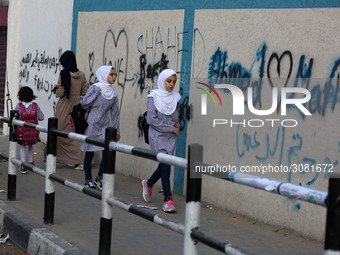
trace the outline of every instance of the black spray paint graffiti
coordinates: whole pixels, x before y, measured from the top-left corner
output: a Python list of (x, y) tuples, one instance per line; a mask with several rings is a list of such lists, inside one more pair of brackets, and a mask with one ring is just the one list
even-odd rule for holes
[(90, 72), (90, 75), (88, 79), (88, 87), (93, 84), (97, 82), (96, 78), (93, 72), (94, 57), (94, 53), (92, 51), (90, 54), (89, 52), (88, 60)]
[[(21, 59), (20, 64), (21, 69), (19, 73), (19, 86), (31, 86), (37, 89), (38, 93), (39, 92), (47, 93), (49, 101), (53, 95), (52, 91), (54, 82), (49, 81), (43, 77), (39, 76), (40, 72), (44, 70), (51, 70), (55, 74), (62, 69), (61, 68), (59, 61), (59, 59), (62, 53), (62, 48), (58, 49), (57, 57), (47, 56), (45, 51), (41, 52), (38, 50), (36, 50), (35, 54), (31, 53), (28, 53)], [(30, 79), (30, 73), (38, 73), (38, 74), (34, 74), (34, 78)]]
[(53, 93), (53, 84), (55, 84), (56, 83), (51, 83), (43, 78), (44, 77), (40, 77), (37, 75), (35, 75), (34, 80), (34, 87), (37, 88), (38, 92), (46, 92), (48, 95), (48, 99), (50, 99)]
[(288, 68), (289, 70), (285, 77), (286, 79), (285, 84), (284, 82), (284, 87), (286, 87), (292, 72), (293, 64), (293, 59), (292, 54), (290, 51), (286, 51), (282, 53), (280, 57), (279, 57), (277, 53), (273, 53), (270, 57), (268, 62), (267, 71), (267, 77), (269, 78), (269, 82), (272, 88), (273, 87), (274, 87), (273, 81), (272, 81), (270, 72), (271, 68), (270, 68), (274, 59), (275, 61), (276, 59), (277, 63), (276, 69), (278, 77), (280, 78), (281, 74), (281, 61), (287, 56), (289, 59), (289, 66)]
[[(201, 32), (197, 29), (198, 28), (194, 29), (193, 38), (193, 42), (192, 61), (192, 78), (197, 78), (203, 70), (203, 68), (205, 61), (205, 51), (206, 53), (205, 47), (206, 49), (204, 38)], [(196, 54), (200, 54), (198, 58)]]
[(182, 72), (178, 70), (180, 57), (183, 52), (188, 52), (182, 46), (183, 36), (188, 32), (177, 31), (176, 27), (161, 28), (160, 26), (156, 26), (145, 31), (145, 33), (141, 34), (137, 40), (137, 51), (141, 54), (139, 58), (139, 69), (135, 76), (139, 79), (133, 82), (133, 86), (137, 84), (136, 88), (142, 95), (145, 90), (148, 92), (153, 89), (157, 88), (156, 82), (156, 78), (161, 71), (167, 68), (172, 68), (178, 75)]
[[(155, 77), (158, 77), (159, 73), (163, 70), (168, 68), (168, 64), (169, 62), (167, 59), (166, 55), (163, 53), (161, 57), (161, 60), (154, 64), (155, 65), (148, 64), (144, 53), (140, 58), (140, 72), (138, 81), (138, 85), (141, 93), (142, 94), (145, 89), (149, 92), (151, 90), (155, 88), (154, 86), (155, 82)], [(152, 85), (146, 85), (146, 78), (151, 79), (152, 83)]]
[(185, 32), (177, 32), (176, 26), (172, 27), (164, 28), (157, 26), (152, 28), (145, 31), (145, 33), (140, 35), (137, 41), (137, 50), (141, 55), (145, 55), (149, 62), (153, 64), (157, 62), (161, 57), (162, 53), (169, 57), (168, 58), (171, 67), (178, 73), (178, 62), (181, 52), (185, 50), (181, 48), (182, 44), (182, 37)]
[(115, 68), (117, 77), (116, 78), (116, 82), (118, 86), (122, 87), (123, 91), (122, 94), (122, 98), (124, 94), (124, 89), (127, 76), (128, 58), (128, 39), (126, 31), (123, 29), (119, 31), (117, 38), (114, 34), (112, 30), (108, 30), (105, 36), (103, 48), (103, 65), (111, 65)]
[(56, 72), (61, 69), (60, 68), (59, 59), (62, 53), (62, 49), (59, 49), (58, 53), (58, 57), (54, 57), (46, 56), (46, 54), (44, 50), (41, 54), (37, 49), (34, 58), (32, 53), (27, 53), (26, 56), (22, 57), (21, 61), (20, 62), (20, 67), (25, 68), (19, 72), (19, 81), (23, 80), (21, 79), (25, 77), (27, 82), (29, 78), (29, 73), (28, 68), (33, 69), (37, 69), (35, 70), (40, 71), (42, 69), (48, 70), (54, 69), (54, 73), (58, 73)]
[(28, 82), (29, 78), (29, 71), (27, 65), (25, 65), (21, 71), (20, 69), (19, 76), (19, 82), (23, 81)]
[[(293, 60), (292, 53), (289, 51), (285, 51), (281, 54), (280, 58), (277, 53), (274, 53), (270, 56), (267, 67), (267, 76), (269, 80), (270, 85), (273, 89), (274, 85), (274, 84), (272, 80), (270, 72), (273, 59), (277, 61), (276, 71), (279, 78), (281, 78), (281, 64), (284, 58), (287, 57), (288, 57), (289, 62), (288, 71), (285, 76), (286, 79), (284, 83), (283, 87), (287, 87), (287, 85), (291, 76), (293, 65)], [(281, 104), (281, 99), (279, 99), (277, 103), (277, 113), (279, 113)], [(260, 105), (261, 107), (261, 98), (259, 98)]]

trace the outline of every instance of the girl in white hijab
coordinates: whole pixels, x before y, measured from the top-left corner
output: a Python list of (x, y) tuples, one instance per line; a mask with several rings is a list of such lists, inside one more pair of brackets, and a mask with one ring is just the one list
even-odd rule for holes
[(170, 69), (164, 69), (166, 70), (162, 71), (157, 80), (157, 83), (158, 89), (154, 90), (153, 89), (147, 97), (152, 97), (154, 100), (155, 107), (156, 107), (158, 111), (166, 115), (170, 115), (176, 110), (177, 104), (179, 101), (181, 97), (179, 93), (177, 91), (173, 90), (173, 87), (169, 92), (165, 87), (165, 82), (170, 76), (175, 75), (177, 80), (176, 72), (174, 70)]
[(101, 89), (101, 94), (105, 99), (110, 100), (115, 96), (117, 96), (117, 94), (112, 85), (108, 81), (108, 77), (113, 67), (111, 66), (101, 66), (101, 67), (97, 69), (96, 74), (98, 81), (97, 83), (93, 84)]
[[(87, 118), (88, 126), (85, 131), (84, 135), (100, 139), (105, 139), (105, 129), (110, 126), (117, 129), (117, 142), (120, 139), (118, 99), (117, 94), (113, 86), (116, 80), (116, 74), (115, 69), (111, 66), (102, 66), (97, 69), (96, 74), (98, 82), (90, 86), (85, 96), (81, 102), (83, 108), (87, 109), (88, 116)], [(86, 143), (81, 143), (81, 151), (85, 152), (84, 162), (85, 182), (85, 187), (95, 188), (95, 184), (98, 189), (102, 190), (102, 184), (101, 182), (103, 174), (103, 156), (96, 179), (92, 181), (91, 165), (95, 150), (103, 152), (103, 148), (98, 146)]]
[[(177, 76), (175, 71), (171, 69), (166, 69), (161, 72), (157, 80), (158, 89), (151, 91), (147, 98), (147, 121), (150, 125), (149, 130), (149, 142), (150, 146), (153, 151), (160, 152), (172, 155), (174, 151), (180, 127), (178, 120), (179, 114), (177, 110), (177, 106), (181, 96), (174, 88), (177, 80)], [(151, 202), (152, 186), (161, 178), (164, 200), (162, 210), (165, 212), (176, 212), (176, 208), (173, 204), (171, 191), (170, 188), (170, 174), (171, 166), (167, 164), (159, 163), (157, 168), (149, 179), (142, 180), (141, 184), (143, 191), (143, 198), (145, 202)]]

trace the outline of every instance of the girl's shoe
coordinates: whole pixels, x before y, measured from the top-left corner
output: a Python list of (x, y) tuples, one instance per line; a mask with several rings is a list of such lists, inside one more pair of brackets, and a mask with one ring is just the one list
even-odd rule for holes
[(83, 165), (81, 164), (76, 164), (76, 166), (75, 164), (73, 168), (76, 170), (81, 170), (82, 172), (83, 168)]
[(27, 169), (25, 167), (21, 167), (21, 174), (27, 174)]
[(162, 208), (162, 212), (163, 211), (167, 213), (172, 213), (176, 212), (176, 209), (174, 205), (173, 204), (172, 198), (167, 198), (169, 199), (165, 202), (164, 203)]
[(145, 179), (141, 181), (142, 191), (144, 201), (148, 203), (151, 202), (152, 188), (149, 188), (147, 185), (147, 179), (146, 181)]
[(99, 178), (96, 178), (95, 182), (94, 180), (94, 184), (99, 188), (97, 189), (102, 190), (102, 181), (101, 180), (103, 179)]
[(85, 182), (85, 187), (86, 187), (90, 188), (95, 189), (95, 187), (92, 181), (87, 181), (89, 182)]

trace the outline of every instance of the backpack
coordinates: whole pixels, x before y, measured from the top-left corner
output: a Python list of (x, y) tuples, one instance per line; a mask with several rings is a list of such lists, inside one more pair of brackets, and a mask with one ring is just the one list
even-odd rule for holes
[[(36, 144), (39, 140), (39, 131), (24, 127), (19, 126), (18, 129), (18, 140), (19, 144), (26, 145), (31, 145)], [(37, 105), (36, 103), (32, 103), (30, 113), (28, 114), (25, 107), (22, 103), (19, 103), (18, 105), (22, 115), (21, 121), (29, 122), (34, 124), (38, 124), (38, 120), (36, 116), (37, 109)]]
[(84, 109), (80, 104), (73, 106), (72, 112), (70, 112), (68, 116), (68, 120), (70, 128), (70, 131), (73, 132), (81, 134), (84, 134), (85, 131), (88, 126), (87, 119), (87, 118), (90, 112), (91, 108), (89, 108), (89, 111), (86, 117), (85, 118), (86, 113), (86, 109)]
[(140, 128), (142, 129), (144, 136), (145, 143), (149, 144), (149, 135), (148, 137), (149, 130), (149, 126), (150, 126), (147, 122), (147, 111), (143, 113), (143, 115), (139, 118), (141, 118), (140, 123)]

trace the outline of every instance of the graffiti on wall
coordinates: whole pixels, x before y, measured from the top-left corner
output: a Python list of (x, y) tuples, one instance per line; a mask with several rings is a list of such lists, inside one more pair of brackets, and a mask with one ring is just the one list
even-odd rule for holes
[[(53, 56), (48, 55), (45, 50), (41, 51), (37, 49), (35, 52), (28, 52), (24, 54), (20, 61), (20, 69), (18, 77), (19, 79), (19, 86), (29, 86), (33, 88), (39, 95), (52, 101), (53, 107), (55, 112), (56, 102), (56, 97), (53, 96), (53, 86), (56, 82), (56, 77), (61, 69), (59, 59), (62, 53), (62, 49), (60, 47), (57, 53)], [(53, 74), (51, 82), (46, 74), (46, 71)]]
[[(253, 104), (260, 108), (262, 107), (263, 93), (266, 88), (263, 84), (263, 79), (268, 78), (270, 87), (275, 87), (277, 80), (271, 77), (283, 78), (284, 82), (279, 85), (285, 87), (289, 86), (307, 88), (311, 93), (311, 100), (304, 105), (314, 116), (319, 115), (321, 119), (328, 114), (332, 114), (340, 99), (339, 83), (340, 79), (340, 58), (333, 61), (329, 66), (329, 72), (326, 76), (327, 78), (321, 81), (312, 77), (313, 71), (314, 58), (309, 58), (305, 55), (301, 55), (295, 60), (295, 55), (291, 51), (287, 50), (283, 52), (274, 52), (268, 55), (267, 48), (267, 44), (263, 43), (258, 49), (250, 67), (246, 67), (239, 62), (228, 60), (228, 51), (222, 51), (219, 46), (210, 59), (208, 74), (210, 80), (216, 83), (231, 83), (237, 85), (242, 91), (246, 92), (250, 85), (253, 89)], [(304, 144), (305, 140), (311, 137), (304, 137), (301, 132), (288, 133), (285, 127), (274, 127), (273, 130), (263, 133), (259, 135), (258, 131), (242, 130), (239, 125), (236, 131), (236, 144), (235, 149), (238, 157), (243, 159), (246, 155), (252, 157), (255, 162), (269, 162), (274, 159), (277, 165), (285, 164), (290, 165), (293, 163), (303, 166), (308, 166), (314, 168), (318, 165), (332, 165), (333, 168), (339, 164), (339, 160), (333, 156), (326, 156), (321, 160), (315, 155), (310, 155), (306, 154)], [(305, 180), (297, 182), (299, 186), (311, 186), (320, 178), (326, 180), (330, 173), (327, 171), (307, 171), (307, 167), (305, 171), (287, 172), (287, 182), (295, 182), (295, 180)], [(291, 200), (294, 204), (294, 206), (298, 211), (301, 206), (297, 201)], [(294, 62), (297, 61), (296, 70), (293, 70)], [(243, 78), (239, 84), (236, 79)], [(259, 77), (256, 79), (249, 79), (253, 76)], [(278, 101), (278, 109), (279, 111), (280, 101)], [(300, 115), (302, 121), (304, 116)], [(332, 146), (338, 148), (339, 146), (334, 145)]]
[[(317, 113), (324, 116), (328, 107), (333, 111), (340, 98), (339, 82), (340, 68), (340, 58), (331, 63), (328, 78), (323, 84), (313, 84), (313, 81), (320, 81), (312, 78), (312, 72), (314, 61), (313, 57), (306, 61), (306, 55), (301, 55), (298, 59), (297, 71), (292, 70), (294, 62), (293, 57), (293, 53), (287, 50), (280, 54), (275, 52), (271, 54), (266, 62), (267, 46), (264, 42), (258, 49), (254, 60), (249, 68), (244, 67), (241, 63), (233, 61), (232, 63), (228, 63), (228, 51), (223, 51), (219, 48), (215, 51), (210, 60), (208, 73), (208, 77), (215, 83), (234, 83), (235, 79), (244, 78), (243, 82), (252, 77), (255, 71), (259, 78), (258, 80), (251, 83), (244, 82), (237, 84), (244, 93), (250, 85), (254, 89), (253, 103), (261, 108), (262, 104), (261, 101), (262, 78), (268, 78), (271, 86), (274, 88), (275, 84), (272, 78), (274, 76), (285, 79), (284, 88), (292, 78), (294, 79), (292, 87), (300, 87), (308, 89), (312, 95), (312, 100), (309, 101), (306, 107), (312, 114)], [(254, 70), (255, 64), (258, 64), (258, 69)], [(287, 70), (283, 75), (282, 70)], [(279, 110), (280, 100), (277, 109)]]
[(138, 79), (136, 85), (142, 95), (145, 90), (147, 93), (151, 90), (157, 88), (156, 82), (158, 76), (161, 71), (167, 68), (170, 68), (175, 70), (177, 74), (181, 74), (180, 65), (181, 53), (188, 50), (182, 48), (183, 42), (183, 35), (187, 33), (187, 32), (179, 30), (176, 26), (172, 27), (164, 28), (157, 26), (150, 29), (148, 29), (138, 37), (137, 42), (137, 49), (136, 49), (140, 56), (138, 61), (139, 65), (139, 69), (137, 72)]
[[(158, 62), (153, 65), (147, 63), (146, 56), (145, 54), (141, 55), (139, 61), (139, 66), (140, 66), (138, 82), (137, 82), (139, 89), (141, 93), (142, 94), (144, 90), (148, 90), (149, 91), (155, 88), (155, 82), (157, 78), (159, 73), (163, 70), (168, 68), (168, 61), (166, 56), (163, 52), (161, 59)], [(146, 84), (146, 79), (150, 79), (152, 85), (148, 84)]]

